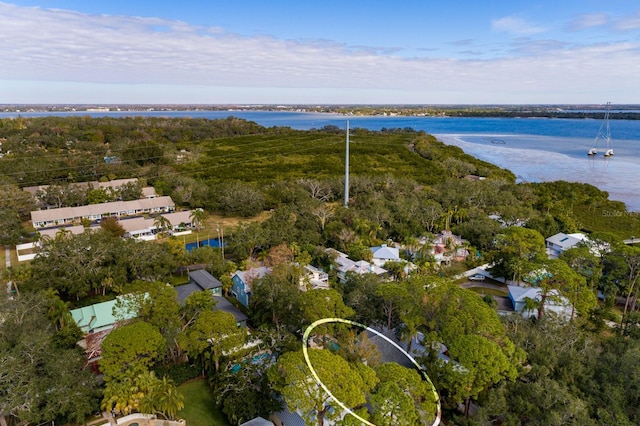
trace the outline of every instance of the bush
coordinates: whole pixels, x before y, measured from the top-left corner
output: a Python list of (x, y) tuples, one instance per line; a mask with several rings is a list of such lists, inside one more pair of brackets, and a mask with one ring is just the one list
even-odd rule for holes
[(200, 369), (195, 366), (188, 363), (183, 363), (179, 364), (173, 364), (165, 366), (156, 366), (153, 370), (158, 378), (164, 377), (165, 376), (172, 380), (175, 384), (177, 386), (190, 380), (200, 376)]

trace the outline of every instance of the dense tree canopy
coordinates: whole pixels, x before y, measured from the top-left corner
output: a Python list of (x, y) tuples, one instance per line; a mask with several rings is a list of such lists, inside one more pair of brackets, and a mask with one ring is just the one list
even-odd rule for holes
[(2, 315), (0, 326), (0, 423), (4, 422), (6, 415), (12, 415), (21, 420), (36, 423), (53, 419), (57, 420), (82, 422), (97, 406), (97, 382), (94, 376), (84, 368), (84, 359), (81, 349), (74, 344), (61, 346), (56, 338), (56, 328), (47, 318), (48, 300), (43, 294), (28, 294), (8, 299), (3, 291), (0, 295), (0, 311)]
[[(507, 335), (497, 313), (474, 293), (451, 284), (443, 283), (429, 289), (424, 312), (426, 316), (426, 343), (435, 342), (430, 349), (430, 356), (424, 360), (438, 389), (442, 392), (445, 402), (456, 404), (472, 397), (476, 398), (482, 391), (506, 379), (511, 380), (517, 378), (518, 368), (524, 360), (524, 355), (521, 349), (517, 348)], [(446, 345), (451, 360), (445, 363), (435, 352), (440, 351), (440, 344)]]
[(162, 336), (156, 327), (144, 321), (139, 321), (118, 327), (109, 333), (102, 343), (102, 356), (100, 362), (100, 369), (107, 381), (111, 380), (120, 381), (148, 372), (151, 366), (164, 355), (166, 344)]
[[(340, 417), (341, 411), (338, 406), (333, 407), (331, 398), (311, 379), (309, 370), (304, 360), (302, 352), (289, 352), (281, 357), (275, 367), (269, 371), (269, 377), (275, 389), (283, 395), (288, 406), (300, 409), (306, 422), (310, 424), (315, 423), (321, 426), (324, 418), (333, 419)], [(311, 363), (322, 381), (340, 401), (348, 407), (357, 407), (366, 403), (367, 392), (376, 384), (377, 380), (373, 371), (365, 369), (359, 369), (349, 364), (341, 357), (326, 350), (310, 350), (309, 355)]]
[(437, 413), (436, 396), (430, 384), (415, 370), (406, 368), (394, 363), (386, 363), (376, 368), (376, 375), (379, 380), (370, 397), (370, 402), (373, 412), (372, 420), (377, 425), (400, 425), (431, 424)]
[[(0, 410), (34, 422), (52, 418), (78, 420), (87, 412), (91, 399), (76, 398), (77, 408), (70, 407), (67, 397), (90, 387), (81, 373), (77, 384), (69, 382), (82, 357), (68, 346), (77, 333), (65, 326), (67, 302), (85, 306), (93, 298), (112, 298), (118, 294), (135, 292), (137, 322), (117, 328), (106, 342), (104, 407), (125, 411), (146, 410), (170, 415), (181, 403), (172, 384), (147, 370), (157, 359), (180, 363), (185, 353), (207, 366), (213, 382), (226, 373), (222, 357), (244, 341), (233, 320), (212, 312), (213, 301), (202, 293), (179, 306), (172, 285), (177, 265), (204, 264), (230, 289), (229, 273), (259, 260), (273, 267), (273, 273), (254, 283), (249, 316), (253, 324), (276, 328), (268, 340), (282, 361), (271, 383), (255, 371), (245, 386), (233, 387), (229, 374), (218, 389), (225, 413), (239, 421), (272, 407), (266, 401), (277, 389), (290, 399), (303, 374), (299, 354), (282, 354), (300, 346), (290, 344), (302, 325), (324, 316), (350, 317), (368, 325), (386, 325), (412, 350), (418, 335), (430, 355), (424, 358), (452, 419), (458, 402), (474, 400), (479, 413), (462, 422), (517, 424), (638, 424), (637, 362), (639, 270), (637, 248), (620, 246), (621, 239), (640, 234), (640, 215), (606, 213), (626, 210), (593, 186), (567, 182), (516, 184), (513, 174), (464, 154), (458, 147), (446, 146), (429, 135), (409, 129), (353, 130), (352, 154), (360, 160), (352, 165), (349, 208), (342, 207), (344, 193), (343, 162), (344, 132), (334, 126), (304, 132), (285, 128), (265, 128), (240, 119), (213, 120), (152, 118), (25, 117), (0, 121), (4, 156), (0, 165), (0, 243), (14, 244), (38, 235), (19, 225), (35, 207), (35, 199), (20, 187), (49, 183), (38, 195), (38, 201), (52, 207), (139, 198), (142, 184), (153, 185), (158, 194), (170, 195), (180, 208), (198, 208), (192, 216), (199, 230), (208, 214), (230, 215), (248, 220), (229, 228), (224, 251), (207, 247), (187, 254), (179, 240), (168, 238), (152, 243), (121, 239), (122, 226), (107, 220), (99, 231), (75, 236), (63, 231), (45, 243), (29, 266), (13, 266), (2, 276), (13, 281), (18, 301), (43, 289), (62, 298), (47, 305), (47, 324), (6, 320), (2, 325), (0, 352), (11, 379), (0, 387)], [(476, 295), (433, 277), (435, 263), (424, 241), (443, 230), (451, 230), (470, 242), (466, 268), (491, 261), (495, 275), (517, 280), (525, 279), (543, 288), (543, 298), (564, 297), (575, 306), (577, 315), (567, 324), (554, 324), (541, 303), (538, 322), (511, 321), (501, 322), (492, 307)], [(343, 387), (337, 374), (354, 380), (362, 389), (344, 389), (345, 396), (360, 406), (364, 389), (380, 412), (393, 413), (376, 421), (415, 422), (416, 402), (400, 381), (380, 380), (376, 392), (370, 375), (348, 363), (365, 358), (375, 363), (368, 344), (356, 348), (341, 340), (340, 347), (348, 360), (316, 359), (332, 373), (326, 378)], [(374, 274), (348, 275), (345, 283), (337, 283), (335, 266), (325, 247), (342, 250), (354, 260), (370, 260), (370, 247), (391, 241), (402, 242), (401, 256), (417, 264), (409, 280), (400, 264), (389, 266), (395, 282), (385, 282)], [(543, 239), (558, 232), (588, 232), (596, 248), (578, 247), (552, 262), (546, 258)], [(301, 292), (304, 282), (301, 266), (309, 262), (328, 271), (333, 289)], [(127, 185), (116, 192), (73, 185), (78, 182), (140, 177), (139, 185)], [(605, 318), (622, 325), (615, 336), (586, 334), (585, 330), (599, 330)], [(322, 395), (309, 393), (310, 401), (292, 400), (319, 414), (328, 407), (312, 399)], [(604, 293), (605, 302), (594, 312), (596, 290)], [(40, 360), (38, 351), (60, 354), (56, 359)], [(50, 401), (42, 401), (41, 385), (52, 389)], [(169, 223), (157, 218), (157, 228), (168, 234)], [(447, 364), (434, 352), (446, 345)], [(607, 312), (617, 299), (623, 301), (619, 312)], [(454, 268), (440, 267), (438, 275), (454, 275)], [(58, 376), (40, 372), (40, 368), (61, 371)], [(15, 350), (32, 358), (17, 359)], [(162, 409), (150, 400), (166, 403)], [(37, 361), (27, 368), (25, 359)]]
[(238, 327), (235, 319), (232, 314), (221, 311), (205, 311), (200, 314), (191, 327), (188, 328), (180, 338), (185, 351), (194, 359), (199, 360), (206, 369), (213, 363), (214, 371), (220, 370), (220, 360), (224, 355), (234, 358), (234, 353), (239, 352), (246, 339), (246, 332), (242, 327)]

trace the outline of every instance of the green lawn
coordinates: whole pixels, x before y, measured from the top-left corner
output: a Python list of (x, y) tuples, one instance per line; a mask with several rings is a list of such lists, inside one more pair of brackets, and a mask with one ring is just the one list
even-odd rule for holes
[(179, 390), (184, 396), (184, 409), (179, 412), (177, 417), (185, 420), (188, 426), (230, 426), (225, 417), (215, 404), (211, 391), (205, 379), (195, 379), (179, 386)]

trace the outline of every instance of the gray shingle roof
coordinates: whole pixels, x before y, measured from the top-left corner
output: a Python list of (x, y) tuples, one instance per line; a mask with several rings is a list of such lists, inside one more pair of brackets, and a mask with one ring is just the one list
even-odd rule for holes
[(202, 290), (209, 290), (222, 287), (222, 283), (208, 272), (202, 269), (189, 272), (190, 283), (194, 283), (198, 285)]
[(214, 298), (217, 302), (215, 309), (218, 310), (230, 313), (233, 315), (238, 323), (245, 321), (249, 318), (243, 313), (235, 306), (225, 298), (220, 296), (214, 296)]

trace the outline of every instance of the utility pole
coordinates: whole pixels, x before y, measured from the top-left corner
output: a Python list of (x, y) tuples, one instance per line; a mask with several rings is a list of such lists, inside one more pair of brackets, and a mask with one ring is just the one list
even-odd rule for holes
[(221, 229), (221, 245), (222, 257), (224, 261), (224, 231), (222, 226)]
[(346, 144), (345, 167), (345, 177), (344, 198), (344, 207), (348, 209), (349, 193), (349, 122), (347, 119), (346, 126)]
[(218, 236), (218, 240), (219, 246), (221, 249), (222, 257), (224, 261), (224, 240), (223, 227), (222, 227), (218, 224), (216, 224), (217, 232)]

